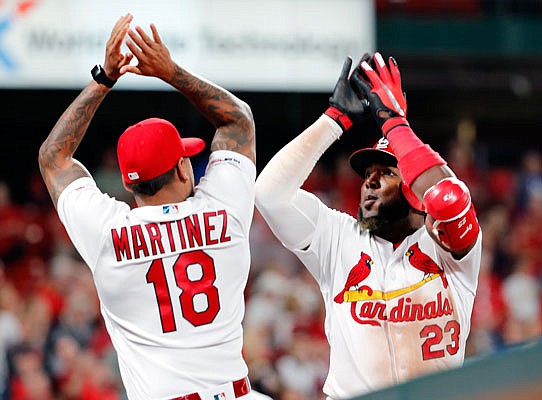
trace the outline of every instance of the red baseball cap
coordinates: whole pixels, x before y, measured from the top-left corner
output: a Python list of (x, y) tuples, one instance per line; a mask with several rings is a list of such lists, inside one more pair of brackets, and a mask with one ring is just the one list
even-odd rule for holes
[(117, 146), (117, 156), (123, 181), (127, 184), (136, 183), (149, 180), (159, 176), (173, 168), (181, 157), (187, 157), (195, 155), (202, 151), (206, 144), (201, 138), (181, 138), (177, 130), (173, 124), (166, 120), (158, 118), (149, 118), (127, 128), (119, 138)]
[[(378, 162), (391, 166), (397, 167), (398, 161), (388, 141), (385, 137), (381, 137), (373, 147), (360, 149), (351, 154), (349, 160), (351, 166), (355, 172), (363, 178), (365, 178), (365, 171), (367, 167), (373, 163)], [(402, 182), (401, 187), (403, 194), (411, 206), (417, 210), (424, 211), (422, 203), (410, 188)]]
[(373, 147), (360, 149), (351, 154), (349, 160), (351, 166), (355, 172), (363, 178), (364, 178), (366, 168), (373, 163), (378, 162), (384, 163), (384, 164), (396, 167), (398, 161), (388, 141), (385, 137), (381, 137)]

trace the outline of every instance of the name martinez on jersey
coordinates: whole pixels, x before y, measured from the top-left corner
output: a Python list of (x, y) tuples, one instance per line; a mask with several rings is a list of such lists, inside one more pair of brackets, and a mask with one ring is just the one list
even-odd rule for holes
[(168, 253), (172, 253), (190, 248), (195, 248), (215, 245), (228, 242), (232, 239), (227, 233), (228, 223), (228, 216), (225, 210), (214, 211), (192, 214), (181, 219), (157, 223), (139, 224), (120, 228), (120, 230), (115, 228), (111, 229), (111, 238), (115, 252), (117, 261), (136, 259)]

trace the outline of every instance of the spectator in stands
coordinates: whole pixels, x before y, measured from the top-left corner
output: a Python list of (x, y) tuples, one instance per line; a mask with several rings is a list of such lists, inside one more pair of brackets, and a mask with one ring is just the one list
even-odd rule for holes
[[(507, 305), (502, 288), (502, 282), (500, 278), (493, 270), (494, 259), (495, 253), (489, 248), (484, 248), (485, 236), (484, 237), (483, 248), (481, 261), (481, 265), (478, 282), (477, 294), (474, 302), (471, 320), (471, 330), (467, 344), (467, 356), (472, 356), (480, 354), (487, 354), (494, 351), (502, 345), (502, 335), (503, 329), (508, 313)], [(482, 224), (482, 229), (487, 232), (486, 226)]]
[(43, 354), (39, 348), (26, 344), (20, 344), (11, 350), (10, 354), (10, 358), (13, 368), (13, 373), (10, 380), (10, 399), (25, 400), (53, 400), (53, 393), (51, 380), (43, 368)]
[(541, 292), (539, 280), (533, 275), (530, 257), (526, 256), (518, 258), (513, 272), (503, 281), (503, 288), (507, 307), (510, 311), (504, 327), (504, 340), (507, 345), (512, 345), (533, 340), (542, 335), (542, 326), (540, 305), (541, 297)]
[(22, 341), (23, 337), (21, 324), (18, 318), (18, 306), (20, 302), (18, 295), (13, 285), (5, 278), (4, 271), (4, 266), (0, 263), (0, 399), (6, 398), (8, 391), (8, 354), (10, 349)]
[(526, 209), (530, 197), (537, 192), (542, 191), (542, 154), (540, 150), (536, 149), (529, 149), (522, 154), (521, 161), (521, 168), (518, 175), (518, 186), (516, 194), (518, 211), (522, 212)]

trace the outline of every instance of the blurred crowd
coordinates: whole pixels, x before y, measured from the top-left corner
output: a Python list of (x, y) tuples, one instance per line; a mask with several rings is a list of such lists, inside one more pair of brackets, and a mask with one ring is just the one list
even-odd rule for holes
[[(40, 177), (36, 175), (29, 184), (29, 199), (24, 202), (13, 202), (8, 183), (0, 181), (0, 386), (1, 400), (119, 400), (126, 399), (118, 371), (116, 356), (102, 321), (98, 300), (90, 272), (73, 247), (60, 223)], [(470, 188), (483, 231), (483, 257), (472, 321), (472, 327), (466, 350), (467, 358), (485, 355), (539, 338), (542, 334), (541, 288), (542, 278), (542, 154), (540, 149), (524, 151), (517, 167), (479, 166), (475, 146), (469, 140), (450, 143), (447, 160), (457, 174)], [(256, 210), (251, 232), (252, 268), (246, 292), (245, 343), (244, 351), (253, 387), (280, 400), (320, 400), (328, 366), (329, 349), (324, 332), (324, 309), (319, 290), (301, 263), (276, 240)], [(357, 214), (360, 179), (349, 167), (347, 155), (338, 155), (333, 166), (318, 165), (303, 187), (315, 193), (330, 206), (353, 215)], [(92, 174), (103, 189), (118, 199), (128, 201), (118, 174), (114, 152), (106, 151), (102, 162)]]

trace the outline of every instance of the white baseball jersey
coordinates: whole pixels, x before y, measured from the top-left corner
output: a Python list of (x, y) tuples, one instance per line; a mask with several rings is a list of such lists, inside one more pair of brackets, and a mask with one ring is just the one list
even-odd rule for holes
[(254, 209), (254, 186), (256, 171), (254, 164), (243, 155), (229, 151), (216, 151), (211, 154), (206, 171), (195, 190), (195, 195), (179, 203), (130, 209), (128, 205), (100, 192), (92, 178), (81, 178), (71, 183), (58, 198), (58, 213), (73, 243), (92, 272), (101, 304), (101, 311), (118, 357), (122, 379), (130, 399), (167, 399), (240, 379), (247, 375), (247, 367), (242, 356), (242, 321), (244, 313), (244, 293), (250, 266), (249, 231)]
[(360, 230), (357, 221), (351, 216), (327, 207), (311, 194), (306, 193), (307, 201), (317, 202), (318, 214), (310, 246), (305, 250), (291, 249), (311, 272), (320, 287), (326, 307), (325, 329), (331, 349), (329, 373), (323, 391), (332, 399), (348, 398), (408, 380), (413, 377), (461, 365), (464, 359), (465, 345), (470, 328), (470, 320), (477, 283), (481, 253), (481, 233), (474, 248), (459, 261), (438, 246), (423, 227), (408, 237), (395, 248), (391, 243)]

